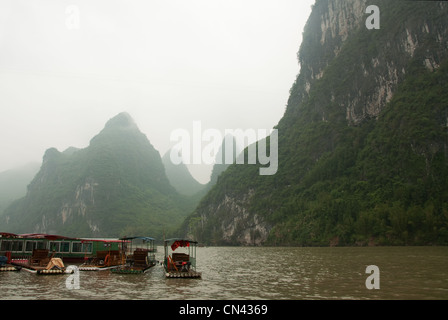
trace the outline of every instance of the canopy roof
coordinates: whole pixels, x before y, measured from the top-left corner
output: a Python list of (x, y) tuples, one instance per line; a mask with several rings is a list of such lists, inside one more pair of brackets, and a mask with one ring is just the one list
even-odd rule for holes
[(58, 235), (42, 234), (37, 233), (25, 234), (17, 234), (1, 232), (0, 235), (5, 238), (26, 238), (41, 239), (50, 240), (69, 239), (77, 239)]
[(174, 251), (179, 247), (190, 247), (190, 244), (192, 244), (195, 248), (198, 243), (197, 241), (193, 241), (188, 239), (178, 238), (173, 238), (171, 239), (166, 239), (165, 242), (165, 248), (168, 247), (169, 243), (171, 243), (171, 250)]
[(0, 232), (0, 236), (4, 238), (15, 238), (19, 237), (19, 235), (11, 233), (4, 232)]
[(154, 241), (157, 239), (150, 237), (144, 237), (140, 236), (137, 236), (133, 237), (124, 237), (119, 239), (122, 240), (129, 240), (140, 239), (146, 242)]
[(121, 242), (121, 240), (120, 239), (112, 238), (80, 238), (78, 239), (82, 241), (80, 242), (97, 242), (112, 243)]
[(183, 241), (188, 242), (193, 244), (197, 244), (198, 242), (193, 240), (182, 238), (172, 238), (164, 240), (165, 243), (168, 243), (178, 241)]

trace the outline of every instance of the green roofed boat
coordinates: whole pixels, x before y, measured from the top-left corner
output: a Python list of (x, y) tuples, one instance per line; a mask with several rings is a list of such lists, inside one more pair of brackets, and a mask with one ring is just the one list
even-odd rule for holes
[(64, 263), (82, 263), (91, 258), (97, 257), (98, 252), (103, 251), (118, 251), (122, 240), (116, 239), (78, 238), (47, 234), (17, 234), (0, 232), (0, 254), (8, 257), (11, 262), (27, 264), (35, 250), (48, 250), (49, 254), (54, 254), (54, 257), (61, 258)]

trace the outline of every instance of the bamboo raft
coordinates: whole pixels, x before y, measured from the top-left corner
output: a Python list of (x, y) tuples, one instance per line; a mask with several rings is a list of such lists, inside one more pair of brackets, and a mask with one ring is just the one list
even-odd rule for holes
[(195, 270), (191, 270), (186, 272), (178, 271), (174, 271), (166, 272), (165, 276), (168, 278), (201, 278), (202, 274), (201, 272), (193, 271)]
[(0, 256), (0, 272), (16, 271), (20, 271), (21, 268), (10, 264), (10, 255), (9, 257), (5, 256), (1, 255), (3, 256)]
[(21, 267), (18, 266), (6, 265), (5, 266), (1, 266), (0, 268), (0, 272), (19, 271), (21, 270)]
[(106, 250), (104, 251), (98, 251), (96, 257), (91, 258), (87, 261), (79, 266), (79, 271), (96, 271), (107, 270), (121, 266), (125, 263), (123, 254), (117, 250)]
[(63, 264), (62, 259), (58, 258), (54, 258), (54, 252), (50, 257), (48, 256), (49, 250), (47, 249), (34, 249), (31, 257), (29, 260), (21, 261), (21, 263), (11, 262), (12, 266), (19, 268), (28, 272), (40, 275), (58, 275), (62, 274), (73, 273), (73, 270), (67, 270)]
[(49, 269), (41, 268), (43, 269), (37, 268), (24, 267), (21, 269), (31, 273), (39, 275), (58, 275), (70, 273), (72, 273), (74, 272), (70, 270), (70, 271), (62, 269)]
[[(174, 238), (165, 240), (164, 244), (165, 254), (164, 265), (166, 278), (195, 278), (197, 279), (202, 277), (202, 273), (197, 271), (196, 270), (196, 249), (198, 242), (186, 239), (178, 238)], [(184, 252), (173, 252), (179, 248), (183, 248)]]
[(113, 273), (120, 274), (142, 274), (150, 270), (149, 269), (149, 268), (144, 269), (130, 268), (114, 268), (116, 269), (111, 269), (112, 274)]
[(104, 266), (86, 265), (80, 265), (78, 268), (79, 271), (98, 271), (109, 270), (113, 268), (115, 268), (118, 266)]
[[(122, 251), (124, 252), (129, 251), (129, 253), (126, 257), (126, 265), (119, 266), (110, 270), (112, 273), (121, 274), (141, 274), (145, 273), (152, 267), (156, 264), (155, 255), (155, 248), (154, 243), (155, 239), (150, 237), (125, 237), (120, 239), (123, 240)], [(140, 242), (146, 245), (146, 248), (141, 247), (137, 247), (133, 252), (132, 245)], [(127, 245), (127, 241), (131, 241), (131, 248), (128, 250), (126, 250)]]

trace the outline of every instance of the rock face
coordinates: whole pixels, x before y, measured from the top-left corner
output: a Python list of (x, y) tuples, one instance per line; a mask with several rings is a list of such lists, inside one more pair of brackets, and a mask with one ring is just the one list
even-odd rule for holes
[[(444, 2), (375, 1), (379, 14), (379, 29), (368, 29), (365, 22), (373, 14), (365, 11), (372, 2), (365, 0), (316, 0), (304, 31), (302, 44), (298, 54), (301, 71), (291, 89), (285, 114), (277, 126), (279, 137), (279, 169), (275, 176), (259, 177), (256, 166), (236, 165), (230, 166), (183, 225), (183, 232), (200, 241), (213, 244), (276, 244), (299, 245), (409, 244), (447, 243), (446, 227), (448, 204), (444, 198), (447, 194), (448, 169), (447, 102), (448, 81), (446, 75), (448, 56), (448, 4)], [(432, 218), (426, 220), (422, 212), (428, 213)], [(439, 230), (438, 235), (428, 230)]]
[(184, 213), (179, 195), (169, 183), (159, 154), (150, 143), (145, 135), (141, 133), (129, 114), (122, 113), (108, 121), (103, 130), (90, 141), (90, 145), (84, 149), (71, 148), (63, 153), (51, 147), (45, 153), (40, 170), (28, 187), (27, 195), (13, 204), (5, 211), (2, 223), (3, 229), (12, 232), (31, 233), (57, 233), (69, 236), (115, 237), (128, 234), (148, 234), (155, 237), (161, 237), (164, 230), (168, 231), (174, 226), (181, 223)]
[[(256, 214), (252, 213), (246, 209), (246, 204), (251, 201), (253, 194), (253, 190), (249, 190), (247, 194), (236, 196), (231, 196), (227, 195), (219, 202), (210, 204), (205, 210), (205, 212), (212, 212), (213, 214), (206, 214), (202, 213), (200, 217), (200, 222), (201, 226), (206, 225), (214, 225), (210, 232), (206, 237), (211, 239), (211, 243), (220, 244), (224, 243), (229, 244), (248, 245), (260, 245), (266, 240), (269, 233), (269, 226), (265, 223), (263, 218)], [(199, 230), (190, 230), (190, 237)], [(192, 228), (197, 228), (197, 225)]]
[[(302, 92), (298, 93), (300, 101), (309, 98), (310, 89), (316, 81), (322, 78), (325, 72), (337, 72), (343, 88), (339, 88), (335, 85), (331, 92), (321, 92), (320, 107), (323, 103), (336, 104), (345, 109), (345, 117), (348, 122), (355, 125), (368, 118), (377, 118), (384, 107), (391, 99), (398, 84), (402, 82), (413, 58), (417, 56), (431, 72), (438, 67), (446, 54), (446, 44), (448, 40), (448, 32), (445, 24), (433, 21), (437, 10), (446, 11), (447, 4), (440, 3), (423, 6), (389, 4), (384, 1), (377, 3), (380, 13), (380, 30), (367, 31), (365, 22), (369, 15), (365, 13), (369, 3), (364, 0), (335, 0), (331, 1), (316, 1), (306, 28), (307, 33), (299, 54), (299, 61), (302, 68), (298, 80)], [(322, 111), (322, 119), (327, 119), (329, 115)], [(331, 67), (339, 63), (343, 64), (338, 67)], [(384, 36), (378, 37), (381, 32)]]

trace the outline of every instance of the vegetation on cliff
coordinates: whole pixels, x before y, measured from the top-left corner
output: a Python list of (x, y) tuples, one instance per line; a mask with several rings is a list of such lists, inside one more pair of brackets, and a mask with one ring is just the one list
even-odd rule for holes
[[(279, 170), (274, 176), (259, 176), (256, 166), (233, 165), (219, 177), (218, 183), (201, 202), (196, 210), (183, 226), (184, 230), (201, 241), (218, 244), (241, 244), (240, 233), (258, 227), (266, 231), (266, 236), (257, 242), (257, 237), (263, 237), (263, 232), (253, 232), (251, 241), (272, 245), (413, 245), (448, 244), (448, 80), (447, 23), (448, 5), (438, 2), (378, 1), (381, 12), (381, 30), (368, 30), (364, 24), (366, 17), (364, 13), (366, 1), (349, 2), (330, 0), (322, 0), (316, 2), (304, 32), (304, 38), (299, 54), (301, 71), (291, 90), (286, 112), (277, 127), (279, 134)], [(256, 217), (257, 225), (237, 218), (243, 215)], [(234, 216), (233, 223), (228, 221), (227, 216)]]
[(194, 204), (185, 197), (178, 194), (168, 181), (159, 152), (154, 149), (145, 135), (141, 133), (129, 115), (124, 112), (109, 120), (101, 132), (91, 140), (90, 145), (84, 149), (61, 152), (53, 148), (47, 150), (44, 156), (42, 167), (28, 187), (27, 196), (16, 201), (6, 209), (2, 219), (3, 231), (26, 233), (34, 232), (55, 233), (70, 236), (114, 237), (139, 234), (152, 236), (160, 239), (175, 228), (193, 208)]

